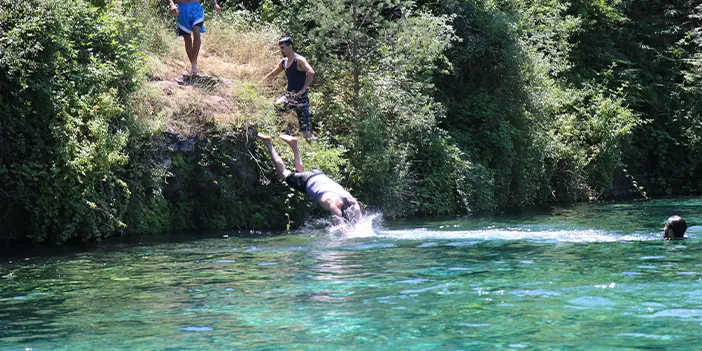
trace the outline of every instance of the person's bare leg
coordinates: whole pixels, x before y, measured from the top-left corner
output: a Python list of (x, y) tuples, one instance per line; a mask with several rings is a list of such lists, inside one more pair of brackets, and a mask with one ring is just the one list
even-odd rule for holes
[(272, 137), (268, 136), (258, 132), (258, 138), (262, 140), (266, 146), (269, 153), (276, 169), (276, 172), (280, 179), (284, 180), (287, 176), (286, 172), (286, 168), (284, 162), (277, 153), (274, 148), (272, 144)]
[(190, 34), (185, 33), (183, 36), (184, 40), (185, 50), (192, 67), (193, 61), (193, 42), (192, 35)]
[(197, 25), (193, 27), (192, 40), (192, 56), (190, 59), (192, 67), (191, 72), (192, 75), (196, 75), (199, 73), (198, 68), (198, 61), (199, 53), (201, 46), (201, 25)]
[(304, 172), (304, 166), (301, 160), (301, 157), (299, 152), (298, 143), (298, 138), (288, 135), (281, 135), (280, 138), (288, 144), (291, 148), (293, 152), (294, 156), (295, 168), (297, 172)]

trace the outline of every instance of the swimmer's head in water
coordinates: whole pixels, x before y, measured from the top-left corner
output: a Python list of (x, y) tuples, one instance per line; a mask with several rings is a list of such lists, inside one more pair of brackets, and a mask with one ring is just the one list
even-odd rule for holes
[(664, 239), (683, 239), (687, 228), (687, 222), (681, 217), (676, 215), (668, 218), (667, 222), (664, 228)]

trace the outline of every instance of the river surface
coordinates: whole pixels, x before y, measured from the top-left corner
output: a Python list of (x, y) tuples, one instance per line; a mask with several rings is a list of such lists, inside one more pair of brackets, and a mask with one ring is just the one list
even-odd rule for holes
[[(330, 233), (317, 223), (298, 231), (271, 234), (205, 233), (209, 237), (197, 239), (184, 235), (138, 243), (114, 243), (84, 252), (67, 252), (51, 255), (25, 254), (0, 258), (0, 350), (477, 350), (702, 350), (702, 226), (702, 199), (674, 199), (645, 202), (555, 207), (509, 215), (393, 222), (367, 221), (355, 231), (345, 235)], [(690, 224), (687, 241), (663, 242), (661, 229), (668, 215), (681, 214)]]

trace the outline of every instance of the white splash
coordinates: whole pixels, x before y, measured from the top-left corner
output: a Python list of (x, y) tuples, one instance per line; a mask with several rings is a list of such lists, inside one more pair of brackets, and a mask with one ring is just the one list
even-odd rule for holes
[(424, 240), (428, 239), (447, 240), (456, 240), (476, 242), (481, 241), (520, 240), (559, 243), (617, 242), (628, 241), (643, 241), (660, 240), (660, 235), (656, 233), (644, 233), (624, 234), (605, 230), (597, 229), (542, 230), (510, 228), (498, 228), (467, 230), (446, 230), (455, 228), (459, 226), (443, 226), (436, 230), (428, 228), (418, 228), (403, 230), (390, 230), (383, 228), (382, 213), (365, 214), (363, 219), (353, 227), (346, 225), (333, 226), (329, 219), (319, 219), (305, 225), (304, 231), (317, 230), (322, 230), (329, 234), (345, 239), (368, 238), (373, 237), (400, 240)]
[(376, 235), (380, 237), (409, 240), (438, 239), (446, 239), (453, 240), (458, 239), (479, 241), (486, 240), (525, 240), (559, 242), (607, 242), (630, 241), (640, 241), (655, 240), (659, 238), (651, 234), (639, 234), (623, 235), (596, 229), (576, 230), (529, 231), (498, 229), (476, 230), (447, 231), (445, 230), (429, 230), (424, 228), (409, 230), (379, 230)]
[(382, 221), (382, 214), (366, 214), (361, 221), (360, 221), (353, 226), (347, 223), (335, 226), (329, 221), (326, 222), (326, 229), (327, 233), (337, 237), (345, 239), (364, 238), (373, 237), (377, 235), (374, 227), (379, 227), (379, 224), (374, 223), (374, 221)]

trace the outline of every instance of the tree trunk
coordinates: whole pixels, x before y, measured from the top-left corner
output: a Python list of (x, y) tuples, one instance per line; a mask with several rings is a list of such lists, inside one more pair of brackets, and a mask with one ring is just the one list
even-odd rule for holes
[(353, 39), (352, 55), (353, 73), (353, 82), (354, 96), (353, 101), (354, 109), (354, 113), (357, 113), (358, 108), (359, 92), (360, 88), (359, 83), (359, 73), (358, 50), (358, 34), (359, 28), (357, 28), (357, 10), (356, 1), (354, 1), (352, 7), (352, 13), (354, 26)]

